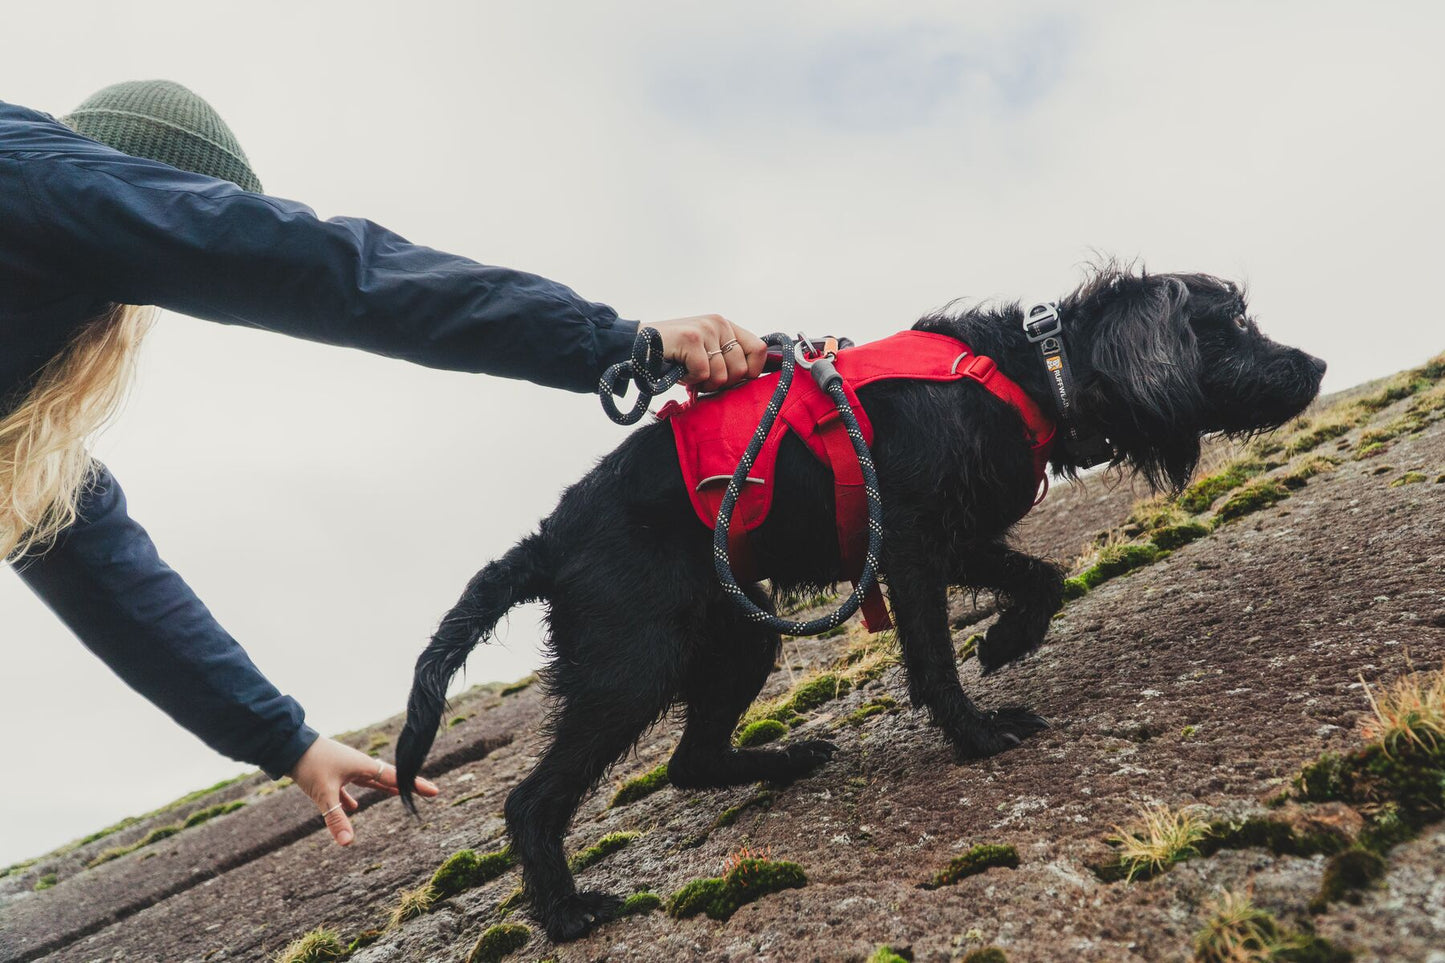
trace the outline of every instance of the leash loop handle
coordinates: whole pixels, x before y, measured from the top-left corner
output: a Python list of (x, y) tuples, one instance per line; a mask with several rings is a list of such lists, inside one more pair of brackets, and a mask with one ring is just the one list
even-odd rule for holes
[[(626, 425), (634, 424), (640, 420), (654, 397), (668, 390), (678, 382), (685, 372), (682, 365), (669, 365), (665, 362), (661, 337), (655, 328), (641, 327), (634, 342), (630, 360), (611, 365), (602, 376), (598, 391), (604, 410), (615, 423)], [(635, 382), (640, 396), (632, 409), (624, 413), (617, 407), (614, 397), (625, 396), (629, 386)]]

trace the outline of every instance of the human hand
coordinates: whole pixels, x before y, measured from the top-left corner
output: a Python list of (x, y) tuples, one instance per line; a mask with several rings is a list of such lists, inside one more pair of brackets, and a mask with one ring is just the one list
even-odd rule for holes
[[(398, 795), (395, 767), (329, 738), (320, 737), (301, 756), (289, 776), (311, 799), (323, 816), (328, 829), (337, 843), (343, 846), (350, 845), (354, 838), (354, 831), (347, 814), (356, 812), (360, 806), (345, 787), (347, 783), (381, 790), (391, 795)], [(426, 779), (417, 778), (416, 790), (419, 795), (430, 797), (438, 795), (438, 787)]]
[(760, 375), (765, 365), (767, 347), (757, 336), (716, 314), (710, 314), (647, 324), (661, 335), (665, 359), (684, 365), (687, 372), (681, 381), (705, 391), (713, 391), (733, 383)]

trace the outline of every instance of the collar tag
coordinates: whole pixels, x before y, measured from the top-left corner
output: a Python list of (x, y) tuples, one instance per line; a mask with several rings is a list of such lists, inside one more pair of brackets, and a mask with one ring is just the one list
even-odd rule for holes
[(1032, 305), (1025, 311), (1023, 325), (1024, 334), (1031, 343), (1036, 343), (1052, 337), (1056, 337), (1062, 332), (1061, 324), (1056, 303), (1052, 302), (1043, 302)]

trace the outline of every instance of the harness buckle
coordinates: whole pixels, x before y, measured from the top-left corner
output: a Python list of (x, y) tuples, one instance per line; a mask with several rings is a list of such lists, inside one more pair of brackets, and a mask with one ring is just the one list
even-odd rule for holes
[(1024, 312), (1023, 329), (1026, 336), (1031, 343), (1036, 343), (1061, 334), (1061, 324), (1056, 303), (1052, 302), (1042, 302), (1031, 306)]

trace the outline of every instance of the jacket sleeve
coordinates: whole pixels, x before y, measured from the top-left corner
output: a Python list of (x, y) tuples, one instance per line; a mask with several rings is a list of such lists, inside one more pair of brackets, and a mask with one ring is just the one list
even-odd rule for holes
[(261, 768), (274, 779), (286, 774), (318, 735), (304, 723), (304, 712), (295, 700), (277, 691), (174, 570), (162, 561), (147, 533), (127, 513), (125, 496), (113, 476), (101, 465), (81, 504), (81, 516), (46, 553), (16, 561), (19, 576), (101, 660), (130, 686), (219, 753)]
[(330, 344), (349, 346), (433, 367), (511, 377), (578, 391), (594, 390), (602, 370), (627, 356), (638, 327), (602, 304), (586, 301), (565, 286), (528, 273), (488, 265), (414, 244), (371, 221), (345, 217), (322, 220), (301, 203), (243, 191), (229, 183), (116, 152), (83, 140), (74, 153), (33, 153), (24, 164), (32, 224), (14, 226), (44, 248), (42, 260), (64, 281), (85, 285), (99, 298), (122, 303), (151, 304), (203, 319), (251, 326)]

